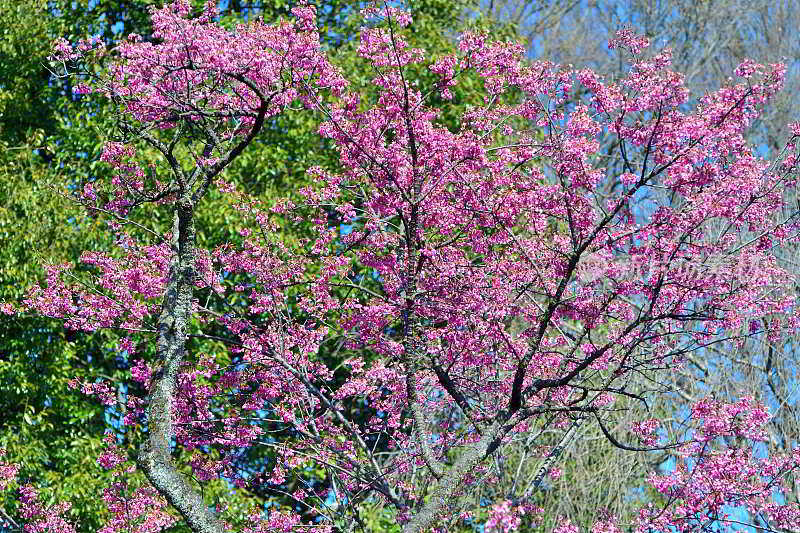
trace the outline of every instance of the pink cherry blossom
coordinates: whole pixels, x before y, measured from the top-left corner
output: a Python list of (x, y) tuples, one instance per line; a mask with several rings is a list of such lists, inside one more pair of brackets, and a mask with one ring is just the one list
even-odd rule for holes
[[(783, 161), (761, 160), (742, 135), (782, 86), (786, 66), (744, 62), (730, 83), (702, 97), (692, 110), (682, 74), (672, 71), (669, 49), (643, 57), (648, 39), (622, 29), (610, 44), (633, 53), (628, 75), (611, 83), (591, 71), (524, 59), (523, 47), (474, 32), (461, 37), (456, 55), (431, 59), (402, 34), (413, 19), (393, 6), (369, 7), (365, 14), (375, 19), (361, 33), (357, 51), (373, 71), (374, 99), (349, 86), (319, 44), (313, 6), (295, 6), (293, 21), (243, 23), (232, 32), (217, 24), (213, 1), (194, 19), (188, 1), (180, 1), (153, 11), (154, 42), (129, 37), (92, 90), (120, 104), (125, 142), (108, 142), (100, 159), (112, 169), (110, 183), (94, 182), (81, 200), (91, 212), (107, 218), (117, 250), (85, 252), (79, 259), (89, 274), (78, 277), (70, 265), (52, 265), (25, 302), (29, 311), (62, 319), (70, 329), (123, 331), (120, 350), (152, 345), (158, 357), (140, 349), (129, 376), (136, 383), (123, 422), (134, 432), (147, 425), (137, 459), (151, 485), (129, 485), (125, 459), (111, 442), (98, 461), (120, 479), (103, 494), (114, 517), (102, 532), (122, 531), (136, 521), (147, 532), (171, 525), (168, 500), (194, 532), (221, 533), (227, 524), (184, 479), (181, 466), (200, 483), (224, 479), (239, 488), (261, 483), (272, 491), (305, 477), (312, 464), (324, 470), (337, 504), (312, 489), (285, 495), (315, 516), (323, 530), (352, 515), (345, 502), (367, 496), (392, 510), (407, 533), (442, 528), (469, 512), (479, 485), (492, 477), (488, 464), (539, 427), (569, 435), (581, 423), (597, 423), (613, 445), (634, 451), (667, 444), (678, 451), (676, 468), (648, 479), (667, 504), (642, 508), (637, 531), (685, 531), (728, 522), (731, 505), (762, 514), (781, 528), (800, 522), (800, 509), (772, 497), (798, 467), (797, 455), (756, 457), (752, 450), (769, 416), (765, 407), (748, 397), (729, 404), (704, 398), (691, 406), (692, 428), (683, 441), (662, 443), (659, 420), (643, 418), (615, 437), (615, 404), (620, 394), (645, 400), (649, 391), (628, 389), (637, 373), (665, 382), (663, 371), (713, 343), (761, 331), (769, 338), (798, 327), (796, 280), (773, 252), (800, 232), (787, 199), (796, 182), (795, 144)], [(323, 118), (317, 132), (338, 152), (340, 170), (308, 169), (315, 186), (298, 191), (300, 198), (266, 203), (225, 182), (219, 175), (253, 140), (267, 120), (295, 108), (310, 108)], [(195, 210), (214, 186), (242, 217), (241, 242), (203, 251), (196, 245)], [(548, 471), (556, 479), (559, 447), (535, 440), (529, 445), (546, 463), (532, 488), (491, 502), (486, 531), (513, 531), (535, 518), (531, 495)], [(477, 76), (484, 104), (464, 111), (457, 128), (447, 129), (427, 96), (434, 90), (446, 97), (457, 76)], [(273, 509), (265, 516), (256, 509), (246, 533), (298, 530), (303, 518), (291, 509)], [(170, 210), (174, 224), (163, 234), (137, 224), (128, 216), (147, 203)], [(30, 516), (54, 525), (66, 507), (41, 508), (33, 487), (21, 489)], [(270, 448), (269, 459), (245, 476), (239, 467), (242, 450)], [(74, 384), (107, 404), (121, 402), (110, 383)], [(426, 65), (437, 79), (429, 89), (410, 83), (407, 74)], [(294, 242), (279, 237), (295, 223), (310, 228), (311, 237)], [(619, 532), (616, 518), (599, 514), (592, 532)], [(55, 53), (64, 61), (78, 61), (69, 43), (60, 42)], [(212, 353), (197, 353), (193, 338), (216, 342)], [(173, 442), (189, 457), (185, 465), (175, 465)], [(555, 531), (578, 531), (566, 517)], [(330, 351), (347, 359), (339, 366), (328, 363)]]

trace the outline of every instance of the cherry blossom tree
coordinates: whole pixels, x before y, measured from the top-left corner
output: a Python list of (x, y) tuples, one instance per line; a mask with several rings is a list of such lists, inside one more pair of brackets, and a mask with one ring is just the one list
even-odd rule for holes
[[(80, 261), (95, 274), (90, 280), (63, 264), (49, 267), (46, 285), (32, 290), (25, 304), (30, 311), (61, 318), (71, 330), (120, 330), (120, 350), (139, 355), (130, 377), (143, 393), (122, 399), (108, 382), (74, 384), (109, 405), (124, 402), (126, 437), (141, 442), (134, 462), (118, 449), (113, 435), (99, 461), (121, 480), (103, 495), (114, 518), (103, 531), (157, 531), (173, 522), (168, 505), (197, 533), (351, 529), (362, 526), (361, 505), (381, 506), (408, 532), (449, 529), (485, 519), (485, 531), (510, 531), (536, 523), (543, 510), (530, 503), (546, 475), (556, 476), (559, 453), (581, 424), (596, 424), (612, 445), (630, 451), (672, 449), (676, 467), (648, 480), (661, 499), (642, 509), (635, 525), (599, 514), (594, 531), (707, 531), (742, 521), (736, 509), (770, 529), (792, 529), (800, 522), (800, 510), (780, 496), (800, 464), (800, 453), (772, 457), (758, 451), (769, 413), (748, 397), (731, 404), (701, 399), (677, 431), (644, 414), (622, 434), (611, 431), (623, 398), (642, 403), (665, 390), (670, 370), (715, 344), (797, 329), (797, 301), (774, 251), (798, 235), (797, 206), (786, 201), (796, 181), (797, 123), (781, 158), (770, 162), (757, 157), (742, 135), (781, 87), (785, 67), (744, 62), (735, 73), (738, 78), (689, 108), (682, 75), (670, 70), (670, 50), (649, 54), (647, 40), (623, 29), (609, 45), (626, 49), (632, 65), (623, 79), (606, 81), (591, 71), (524, 59), (523, 47), (471, 33), (460, 37), (459, 53), (430, 60), (402, 37), (412, 16), (385, 3), (366, 9), (375, 22), (362, 30), (359, 53), (373, 68), (378, 97), (372, 102), (331, 65), (320, 47), (312, 6), (295, 7), (293, 21), (269, 25), (256, 20), (227, 31), (215, 22), (215, 2), (193, 18), (185, 1), (153, 11), (154, 42), (128, 37), (107, 73), (78, 86), (78, 91), (110, 97), (120, 108), (119, 137), (107, 144), (103, 157), (114, 176), (81, 190), (80, 201), (108, 222), (119, 243), (115, 253), (85, 253)], [(266, 205), (223, 181), (223, 171), (258, 135), (273, 115), (313, 111), (323, 118), (318, 132), (338, 150), (341, 169), (309, 168), (319, 185), (302, 191), (304, 202), (285, 200)], [(242, 212), (242, 242), (205, 250), (196, 247), (193, 212), (215, 187)], [(255, 508), (246, 524), (203, 499), (202, 484), (216, 478), (243, 489), (266, 485), (293, 503), (280, 511)], [(497, 477), (507, 453), (522, 446), (539, 467), (493, 502), (486, 517), (473, 495)], [(454, 86), (473, 75), (486, 103), (465, 111), (455, 132), (438, 122)], [(53, 529), (66, 508), (39, 504), (34, 486), (22, 485), (26, 531)], [(66, 66), (106, 52), (92, 44), (59, 42), (56, 57)], [(145, 209), (171, 212), (172, 228), (159, 232), (134, 216)], [(294, 244), (280, 238), (282, 231), (310, 223), (313, 236)], [(268, 449), (267, 460), (243, 469), (239, 457), (243, 449)], [(425, 65), (439, 80), (431, 87), (419, 87), (408, 74)], [(623, 174), (597, 150), (611, 139)], [(2, 463), (0, 489), (17, 475), (13, 465)], [(150, 485), (131, 486), (126, 477), (138, 467)], [(597, 191), (611, 178), (624, 185), (603, 197)], [(546, 431), (562, 434), (556, 445), (540, 437)], [(558, 531), (577, 530), (565, 516)], [(585, 100), (571, 99), (579, 85)]]

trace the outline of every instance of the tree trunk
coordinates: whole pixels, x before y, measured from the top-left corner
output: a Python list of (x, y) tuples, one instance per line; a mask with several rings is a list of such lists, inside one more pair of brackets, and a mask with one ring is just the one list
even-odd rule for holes
[(194, 254), (195, 238), (193, 220), (193, 207), (190, 201), (182, 201), (175, 208), (171, 243), (172, 249), (169, 276), (158, 324), (157, 353), (162, 365), (155, 375), (151, 385), (147, 410), (148, 420), (148, 436), (139, 453), (139, 464), (152, 484), (183, 517), (194, 533), (223, 533), (225, 529), (222, 523), (209, 508), (199, 493), (190, 485), (171, 460), (170, 445), (173, 435), (173, 407), (177, 389), (177, 377), (186, 349), (195, 275)]

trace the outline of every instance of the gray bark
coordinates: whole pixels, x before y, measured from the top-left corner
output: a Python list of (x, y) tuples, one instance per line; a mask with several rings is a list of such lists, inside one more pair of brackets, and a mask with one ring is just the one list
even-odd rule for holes
[(453, 466), (446, 470), (428, 500), (403, 529), (403, 533), (420, 533), (431, 527), (444, 511), (447, 505), (453, 501), (453, 496), (463, 487), (462, 482), (465, 475), (471, 471), (493, 452), (505, 432), (512, 427), (514, 423), (503, 423), (511, 416), (504, 412), (499, 417), (484, 433), (481, 439), (466, 449), (459, 457)]
[(177, 378), (181, 363), (185, 355), (193, 291), (194, 271), (194, 245), (193, 204), (185, 200), (176, 205), (173, 224), (172, 253), (168, 282), (158, 323), (157, 353), (162, 365), (152, 381), (147, 409), (148, 423), (147, 439), (139, 451), (139, 463), (147, 477), (153, 485), (182, 516), (194, 533), (223, 533), (225, 528), (200, 495), (177, 469), (171, 458), (170, 443), (173, 433), (173, 411), (177, 388)]

